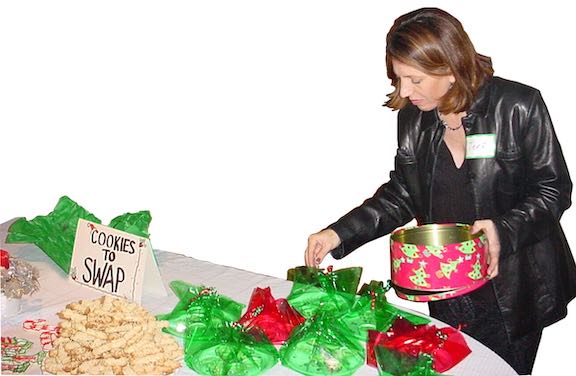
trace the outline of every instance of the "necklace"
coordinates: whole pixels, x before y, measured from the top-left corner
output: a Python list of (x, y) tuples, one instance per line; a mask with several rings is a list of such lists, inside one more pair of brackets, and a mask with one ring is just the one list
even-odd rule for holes
[(456, 131), (462, 128), (463, 124), (464, 123), (460, 122), (460, 125), (454, 128), (449, 126), (446, 121), (441, 118), (440, 117), (440, 121), (441, 121), (443, 126), (447, 129), (452, 131)]

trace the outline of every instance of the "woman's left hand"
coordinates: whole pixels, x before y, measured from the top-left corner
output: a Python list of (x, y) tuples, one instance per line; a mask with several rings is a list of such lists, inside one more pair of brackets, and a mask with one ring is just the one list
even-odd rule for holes
[(499, 236), (496, 228), (492, 220), (487, 219), (485, 220), (478, 220), (474, 222), (471, 228), (470, 233), (476, 233), (481, 230), (482, 230), (486, 236), (488, 244), (487, 245), (487, 258), (488, 268), (487, 273), (489, 279), (492, 279), (498, 275), (498, 266), (500, 251), (500, 245)]

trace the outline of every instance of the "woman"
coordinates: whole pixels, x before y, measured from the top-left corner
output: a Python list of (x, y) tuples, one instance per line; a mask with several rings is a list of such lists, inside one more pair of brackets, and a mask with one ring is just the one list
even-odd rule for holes
[(559, 222), (562, 213), (570, 206), (572, 183), (544, 101), (536, 89), (494, 76), (490, 58), (477, 53), (459, 21), (444, 11), (433, 8), (424, 8), (399, 17), (387, 35), (386, 60), (388, 75), (395, 89), (386, 105), (398, 111), (398, 151), (390, 181), (381, 186), (373, 196), (325, 229), (309, 237), (305, 257), (306, 266), (318, 266), (328, 253), (338, 260), (365, 243), (389, 233), (415, 218), (419, 224), (436, 223), (469, 223), (473, 232), (483, 230), (488, 239), (489, 282), (479, 289), (464, 296), (429, 303), (431, 316), (461, 329), (501, 355), (519, 374), (529, 374), (533, 366), (543, 328), (565, 317), (568, 303), (576, 294), (576, 266)]

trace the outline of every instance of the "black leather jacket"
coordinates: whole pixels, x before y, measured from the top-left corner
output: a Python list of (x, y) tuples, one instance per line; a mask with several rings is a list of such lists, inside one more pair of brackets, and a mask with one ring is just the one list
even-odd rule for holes
[[(559, 222), (562, 213), (570, 206), (572, 185), (566, 164), (546, 107), (538, 90), (518, 83), (494, 77), (483, 85), (463, 121), (467, 136), (479, 134), (496, 134), (495, 157), (469, 159), (469, 175), (477, 219), (492, 219), (498, 229), (501, 245), (499, 274), (493, 281), (499, 305), (510, 336), (514, 338), (534, 329), (546, 326), (565, 317), (567, 303), (576, 296), (576, 265)], [(434, 195), (432, 183), (435, 169), (435, 162), (445, 129), (442, 125), (436, 111), (423, 112), (410, 104), (398, 113), (398, 148), (394, 170), (390, 175), (390, 181), (381, 186), (373, 196), (330, 226), (340, 237), (342, 244), (330, 253), (338, 260), (367, 242), (389, 233), (415, 218), (419, 224), (432, 223), (431, 210)]]

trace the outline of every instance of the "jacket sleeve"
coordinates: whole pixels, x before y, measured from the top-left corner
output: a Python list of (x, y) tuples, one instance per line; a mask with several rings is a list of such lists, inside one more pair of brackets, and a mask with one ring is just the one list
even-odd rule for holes
[(398, 227), (410, 222), (414, 217), (414, 207), (406, 183), (402, 165), (406, 164), (406, 159), (412, 158), (413, 153), (409, 152), (402, 145), (407, 143), (408, 136), (406, 130), (410, 124), (403, 120), (407, 116), (406, 111), (401, 110), (398, 116), (398, 141), (401, 146), (395, 159), (395, 170), (390, 173), (390, 180), (379, 188), (373, 196), (329, 226), (338, 234), (341, 240), (340, 246), (330, 252), (335, 259), (343, 258), (362, 245), (370, 241), (390, 233)]
[(522, 133), (521, 138), (526, 170), (523, 199), (512, 209), (500, 216), (493, 219), (499, 234), (501, 246), (501, 260), (532, 242), (544, 239), (556, 228), (563, 213), (571, 204), (571, 197), (572, 185), (567, 167), (547, 109), (540, 94), (537, 90), (532, 99), (526, 118), (525, 124), (521, 125)]

